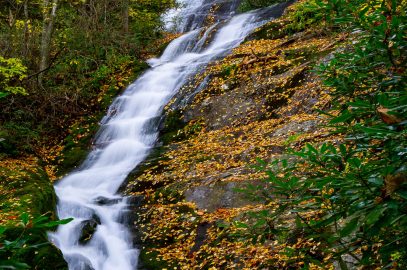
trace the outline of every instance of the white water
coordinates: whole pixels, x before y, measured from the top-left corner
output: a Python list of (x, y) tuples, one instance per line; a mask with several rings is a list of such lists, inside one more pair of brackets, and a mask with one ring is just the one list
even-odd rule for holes
[[(156, 142), (158, 132), (153, 120), (160, 115), (164, 106), (185, 82), (211, 61), (222, 57), (234, 47), (241, 43), (249, 33), (263, 22), (255, 12), (232, 17), (218, 30), (216, 35), (205, 49), (203, 45), (208, 35), (204, 33), (205, 29), (201, 28), (202, 19), (195, 21), (189, 18), (181, 28), (190, 31), (171, 43), (160, 58), (149, 60), (152, 68), (127, 88), (123, 94), (114, 101), (103, 120), (95, 141), (95, 147), (81, 167), (61, 180), (55, 187), (58, 198), (58, 216), (62, 219), (73, 217), (74, 221), (66, 225), (60, 226), (55, 233), (50, 234), (50, 238), (61, 250), (71, 270), (131, 270), (137, 267), (138, 250), (134, 248), (130, 232), (119, 220), (128, 207), (127, 199), (116, 193), (120, 186), (131, 171), (144, 159)], [(91, 239), (84, 244), (79, 241), (84, 224), (90, 220), (100, 221)], [(200, 11), (196, 1), (186, 1), (185, 14)], [(221, 14), (221, 18), (234, 13), (232, 5), (229, 10)], [(207, 0), (202, 2), (215, 2)]]

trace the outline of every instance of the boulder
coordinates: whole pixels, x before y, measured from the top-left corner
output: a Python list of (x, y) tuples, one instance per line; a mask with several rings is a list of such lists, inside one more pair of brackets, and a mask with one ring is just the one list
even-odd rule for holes
[(96, 217), (90, 220), (82, 221), (80, 225), (82, 227), (81, 234), (79, 238), (79, 243), (83, 245), (90, 241), (96, 231), (97, 227), (100, 223), (100, 219), (96, 216), (94, 216)]

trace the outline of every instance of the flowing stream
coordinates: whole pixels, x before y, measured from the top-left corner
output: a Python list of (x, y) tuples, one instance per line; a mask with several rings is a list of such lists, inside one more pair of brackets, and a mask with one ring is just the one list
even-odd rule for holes
[[(180, 88), (195, 74), (200, 71), (210, 62), (224, 56), (243, 41), (247, 35), (270, 18), (272, 8), (236, 15), (235, 11), (240, 1), (224, 0), (183, 0), (185, 5), (182, 9), (171, 14), (174, 19), (176, 12), (182, 19), (177, 28), (185, 34), (171, 42), (160, 58), (148, 60), (152, 67), (127, 88), (122, 95), (115, 99), (101, 123), (101, 127), (95, 138), (95, 147), (81, 166), (56, 184), (55, 188), (58, 198), (57, 210), (59, 218), (63, 219), (73, 217), (73, 221), (66, 225), (60, 226), (55, 233), (50, 233), (50, 239), (60, 248), (71, 270), (129, 270), (137, 268), (139, 251), (133, 246), (131, 233), (121, 222), (129, 206), (129, 199), (117, 193), (128, 174), (148, 155), (149, 151), (156, 143), (158, 135), (158, 124), (153, 120), (160, 116), (163, 108)], [(221, 5), (214, 14), (214, 24), (210, 27), (204, 27), (205, 21), (214, 3)], [(84, 227), (93, 229), (90, 239), (82, 239)]]

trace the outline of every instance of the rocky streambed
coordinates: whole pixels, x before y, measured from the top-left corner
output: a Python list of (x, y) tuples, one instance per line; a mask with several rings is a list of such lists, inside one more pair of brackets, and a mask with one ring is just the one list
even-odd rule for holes
[(165, 108), (165, 117), (161, 124), (160, 141), (147, 159), (130, 174), (123, 189), (125, 194), (138, 197), (137, 204), (133, 211), (138, 245), (142, 247), (141, 254), (142, 268), (149, 269), (175, 268), (180, 269), (256, 269), (283, 266), (287, 263), (279, 254), (280, 250), (271, 239), (263, 243), (249, 242), (240, 234), (236, 224), (253, 222), (253, 212), (258, 213), (267, 208), (265, 201), (249, 196), (247, 190), (259, 190), (267, 185), (264, 180), (265, 172), (252, 168), (261, 159), (267, 162), (287, 157), (285, 153), (288, 148), (298, 149), (309, 142), (329, 141), (340, 139), (329, 135), (324, 126), (325, 118), (316, 111), (328, 108), (330, 100), (327, 89), (322, 87), (318, 77), (312, 70), (314, 65), (325, 60), (337, 47), (343, 45), (344, 39), (322, 32), (309, 29), (288, 35), (279, 31), (289, 20), (287, 14), (282, 17), (260, 28), (228, 56), (212, 64), (203, 72), (194, 77), (171, 101)]

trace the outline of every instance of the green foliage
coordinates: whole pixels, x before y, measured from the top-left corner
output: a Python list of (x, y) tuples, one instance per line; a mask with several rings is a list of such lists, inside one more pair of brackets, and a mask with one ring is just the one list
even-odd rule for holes
[[(0, 229), (0, 269), (9, 269), (5, 265), (14, 265), (19, 269), (25, 264), (30, 266), (30, 269), (49, 269), (49, 265), (53, 266), (57, 269), (66, 269), (66, 264), (60, 252), (55, 246), (48, 242), (47, 235), (47, 231), (54, 229), (59, 223), (54, 221), (55, 216), (54, 209), (56, 198), (52, 184), (46, 172), (37, 163), (37, 159), (29, 158), (25, 160), (6, 160), (0, 167), (0, 218), (1, 222)], [(61, 222), (67, 222), (67, 220)]]
[(16, 58), (12, 58), (6, 59), (0, 56), (0, 99), (10, 94), (21, 94), (25, 95), (27, 94), (26, 90), (22, 87), (17, 84), (26, 77), (27, 68), (23, 64), (21, 60)]
[(289, 23), (284, 26), (284, 32), (288, 34), (297, 32), (302, 31), (306, 29), (311, 26), (315, 27), (316, 25), (320, 25), (324, 24), (329, 13), (327, 5), (324, 1), (316, 0), (311, 0), (309, 1), (303, 1), (296, 5), (295, 11), (288, 14)]
[[(16, 121), (14, 122), (5, 122), (0, 128), (0, 153), (2, 153), (11, 156), (16, 156), (22, 151), (29, 153), (33, 152), (32, 146), (39, 141), (39, 136), (38, 132), (32, 129), (31, 123), (24, 121)], [(17, 116), (19, 112), (16, 110), (15, 115)]]
[[(48, 66), (43, 71), (39, 66), (42, 47), (41, 43), (44, 22), (47, 18), (47, 9), (43, 9), (44, 1), (3, 1), (0, 7), (0, 49), (2, 56), (0, 60), (0, 94), (1, 151), (6, 154), (20, 154), (35, 148), (40, 144), (62, 140), (69, 126), (85, 115), (103, 113), (110, 102), (124, 87), (148, 66), (143, 61), (149, 53), (155, 53), (153, 42), (162, 36), (161, 13), (175, 5), (174, 0), (136, 0), (116, 1), (112, 0), (100, 1), (58, 1), (57, 10), (53, 23)], [(30, 93), (30, 96), (13, 95), (12, 106), (7, 98), (1, 98), (12, 93)], [(17, 137), (25, 137), (18, 143)], [(30, 132), (25, 136), (23, 129)], [(23, 59), (24, 67), (19, 59)], [(24, 77), (24, 85), (20, 82)], [(41, 135), (34, 138), (34, 134)], [(19, 135), (13, 139), (14, 134)]]
[(241, 12), (246, 12), (251, 10), (260, 8), (270, 6), (277, 3), (286, 2), (282, 0), (243, 0), (240, 4), (239, 8), (237, 9)]
[[(68, 224), (73, 219), (68, 219), (57, 221), (52, 221), (47, 215), (43, 215), (33, 218), (27, 213), (24, 212), (20, 214), (20, 221), (16, 227), (10, 227), (0, 226), (0, 269), (31, 269), (32, 265), (31, 266), (26, 263), (27, 261), (38, 262), (42, 260), (41, 256), (46, 255), (41, 252), (47, 246), (51, 245), (47, 240), (47, 230), (55, 228), (59, 225)], [(62, 266), (54, 263), (53, 267), (60, 267)], [(36, 267), (40, 266), (36, 263)]]
[(227, 77), (231, 75), (234, 75), (236, 72), (238, 68), (237, 65), (233, 64), (234, 65), (225, 65), (222, 69), (219, 75), (223, 77)]
[[(292, 243), (292, 237), (303, 238), (321, 243), (317, 251), (298, 249), (285, 254), (294, 260), (301, 257), (304, 263), (324, 264), (323, 257), (329, 254), (346, 269), (342, 256), (346, 254), (352, 258), (358, 266), (374, 266), (383, 269), (405, 269), (407, 265), (407, 252), (399, 247), (407, 241), (407, 125), (406, 58), (407, 43), (404, 37), (406, 30), (405, 4), (401, 1), (312, 1), (303, 1), (300, 11), (294, 18), (306, 11), (318, 11), (333, 27), (352, 32), (353, 45), (344, 48), (335, 54), (332, 60), (318, 66), (316, 70), (322, 78), (325, 85), (332, 89), (333, 103), (330, 125), (333, 133), (345, 134), (345, 141), (340, 144), (325, 143), (318, 146), (308, 145), (300, 151), (291, 151), (292, 158), (288, 160), (277, 160), (269, 164), (260, 161), (258, 168), (268, 174), (264, 187), (252, 187), (245, 191), (263, 199), (266, 203), (275, 202), (277, 206), (269, 210), (267, 215), (258, 215), (261, 230), (248, 235), (252, 238), (265, 240), (270, 233), (268, 224), (273, 224), (273, 237), (281, 243)], [(301, 30), (314, 22), (297, 20), (294, 30)]]
[(284, 20), (271, 21), (263, 27), (255, 31), (254, 35), (258, 38), (269, 38), (276, 39), (285, 37), (293, 34), (311, 29), (326, 31), (338, 31), (332, 24), (331, 20), (332, 16), (330, 12), (334, 12), (330, 9), (329, 3), (332, 1), (308, 0), (296, 1), (298, 2), (287, 8)]
[[(325, 143), (317, 148), (309, 144), (303, 150), (290, 152), (297, 158), (295, 163), (285, 160), (276, 160), (269, 164), (260, 161), (258, 169), (267, 173), (268, 177), (265, 181), (266, 191), (263, 187), (251, 187), (244, 191), (268, 203), (276, 203), (277, 207), (268, 211), (255, 212), (251, 214), (257, 221), (251, 226), (238, 224), (237, 228), (244, 228), (245, 236), (257, 241), (264, 241), (270, 238), (276, 239), (281, 243), (293, 242), (293, 235), (322, 243), (318, 254), (331, 254), (334, 260), (340, 261), (343, 254), (347, 254), (355, 259), (359, 265), (380, 265), (387, 268), (395, 264), (401, 269), (407, 265), (407, 252), (399, 250), (400, 245), (407, 240), (407, 168), (403, 166), (394, 171), (394, 167), (398, 163), (391, 163), (387, 160), (374, 160), (372, 156), (358, 146), (350, 146), (345, 144), (335, 145)], [(314, 262), (315, 255), (305, 253), (304, 262)], [(297, 250), (290, 255), (294, 258), (304, 251)], [(362, 252), (361, 256), (357, 255), (357, 250)], [(296, 220), (294, 227), (292, 220)]]

